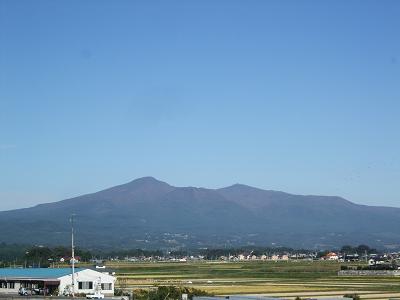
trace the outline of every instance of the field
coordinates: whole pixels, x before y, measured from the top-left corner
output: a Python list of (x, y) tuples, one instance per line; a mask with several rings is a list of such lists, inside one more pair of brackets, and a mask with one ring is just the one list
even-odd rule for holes
[(150, 289), (158, 285), (173, 285), (197, 288), (216, 295), (249, 294), (274, 296), (292, 299), (298, 296), (303, 298), (320, 297), (341, 297), (347, 293), (358, 293), (362, 299), (379, 299), (400, 298), (400, 278), (392, 277), (337, 277), (337, 272), (340, 268), (340, 264), (335, 262), (326, 262), (320, 261), (312, 262), (294, 261), (286, 262), (254, 261), (252, 262), (198, 262), (174, 263), (170, 262), (160, 263), (129, 263), (121, 262), (115, 263), (111, 262), (106, 265), (115, 270), (118, 278), (117, 285), (121, 288), (128, 290), (141, 288)]

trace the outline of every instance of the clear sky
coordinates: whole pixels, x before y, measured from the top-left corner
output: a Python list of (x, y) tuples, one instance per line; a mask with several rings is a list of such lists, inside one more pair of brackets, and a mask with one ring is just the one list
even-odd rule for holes
[(400, 1), (264, 1), (207, 0), (189, 1), (36, 1), (0, 0), (0, 209), (18, 208), (92, 192), (148, 175), (178, 186), (222, 187), (238, 182), (263, 188), (302, 194), (339, 195), (357, 203), (400, 206)]

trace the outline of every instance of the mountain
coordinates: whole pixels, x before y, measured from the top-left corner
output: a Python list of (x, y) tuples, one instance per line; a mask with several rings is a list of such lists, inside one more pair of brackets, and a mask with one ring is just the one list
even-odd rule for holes
[(295, 195), (277, 191), (264, 190), (239, 184), (219, 189), (210, 189), (190, 187), (175, 187), (151, 177), (144, 177), (125, 184), (94, 193), (53, 203), (41, 204), (31, 208), (0, 212), (0, 242), (25, 244), (29, 243), (55, 245), (69, 243), (70, 226), (69, 217), (72, 213), (76, 213), (76, 232), (77, 244), (82, 247), (111, 249), (116, 248), (166, 248), (173, 249), (183, 247), (233, 247), (249, 245), (269, 246), (274, 245), (309, 248), (324, 248), (337, 247), (347, 244), (366, 244), (381, 248), (398, 247), (400, 239), (400, 208), (379, 207), (359, 205), (339, 197)]

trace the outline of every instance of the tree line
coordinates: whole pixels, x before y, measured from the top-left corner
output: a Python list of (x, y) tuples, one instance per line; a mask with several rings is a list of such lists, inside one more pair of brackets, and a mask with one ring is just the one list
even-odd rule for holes
[[(81, 261), (86, 262), (93, 258), (101, 259), (133, 257), (139, 258), (142, 257), (170, 257), (179, 258), (192, 255), (197, 256), (201, 256), (208, 260), (213, 260), (218, 259), (223, 256), (236, 256), (240, 254), (254, 255), (259, 256), (264, 254), (268, 255), (279, 254), (312, 254), (319, 258), (325, 255), (330, 251), (320, 251), (305, 249), (295, 249), (287, 247), (245, 247), (241, 248), (199, 249), (191, 249), (170, 251), (137, 249), (124, 249), (108, 251), (94, 250), (88, 250), (77, 248), (75, 254)], [(11, 265), (38, 266), (45, 267), (60, 261), (61, 258), (70, 258), (72, 250), (68, 247), (62, 246), (51, 247), (47, 246), (37, 246), (0, 243), (0, 267), (10, 266)], [(338, 249), (333, 249), (332, 251), (339, 252), (346, 255), (355, 254), (361, 255), (375, 253), (379, 253), (379, 251), (366, 245), (352, 246), (346, 245)]]
[[(19, 245), (15, 244), (8, 245), (4, 243), (0, 243), (0, 267), (9, 267), (15, 265), (30, 267), (47, 267), (55, 263), (60, 262), (61, 258), (71, 259), (71, 249), (67, 247), (63, 246), (52, 247), (42, 246)], [(89, 261), (93, 257), (91, 252), (86, 250), (77, 248), (75, 251), (75, 255), (80, 258), (81, 261)]]

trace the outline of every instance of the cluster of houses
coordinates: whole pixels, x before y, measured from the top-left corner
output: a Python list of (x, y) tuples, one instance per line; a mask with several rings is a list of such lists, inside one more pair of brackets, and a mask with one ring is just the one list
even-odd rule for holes
[[(209, 260), (232, 261), (278, 261), (301, 260), (299, 259), (308, 260), (312, 260), (316, 259), (317, 255), (315, 254), (272, 254), (268, 255), (266, 254), (256, 255), (252, 253), (241, 253), (243, 254), (231, 255), (224, 255), (211, 259), (210, 259), (203, 255), (171, 256), (167, 256), (163, 257), (157, 256), (143, 257), (145, 256), (137, 257), (125, 257), (123, 260), (132, 262), (141, 261), (162, 261), (181, 262), (196, 261)], [(111, 258), (111, 260), (120, 260), (117, 258)]]
[[(350, 254), (335, 252), (330, 252), (324, 255), (320, 255), (317, 253), (301, 253), (257, 254), (250, 252), (248, 253), (243, 253), (232, 255), (223, 255), (211, 258), (203, 255), (193, 255), (171, 256), (150, 256), (130, 257), (126, 257), (122, 260), (133, 262), (140, 261), (164, 261), (179, 262), (198, 261), (209, 260), (232, 261), (286, 261), (307, 260), (311, 261), (318, 260), (322, 260), (342, 262), (349, 262), (368, 261), (369, 265), (375, 265), (384, 264), (396, 260), (400, 260), (400, 253), (380, 254), (368, 254), (360, 255), (356, 253)], [(109, 258), (112, 260), (121, 260), (118, 258)]]
[(264, 254), (260, 255), (248, 254), (240, 254), (238, 255), (222, 256), (221, 255), (220, 260), (227, 261), (241, 261), (256, 260), (260, 260), (264, 261), (268, 260), (279, 261), (287, 261), (291, 258), (288, 254), (281, 254), (283, 255), (278, 254), (270, 255), (271, 256)]
[(400, 253), (373, 254), (368, 254), (360, 255), (356, 253), (354, 254), (347, 254), (343, 253), (329, 252), (324, 256), (320, 259), (324, 260), (343, 262), (354, 262), (363, 261), (368, 262), (368, 265), (371, 266), (383, 265), (393, 263), (400, 262)]
[(72, 264), (74, 262), (76, 264), (80, 263), (81, 259), (81, 257), (79, 256), (75, 256), (74, 259), (70, 257), (63, 257), (59, 259), (60, 263), (67, 263)]

